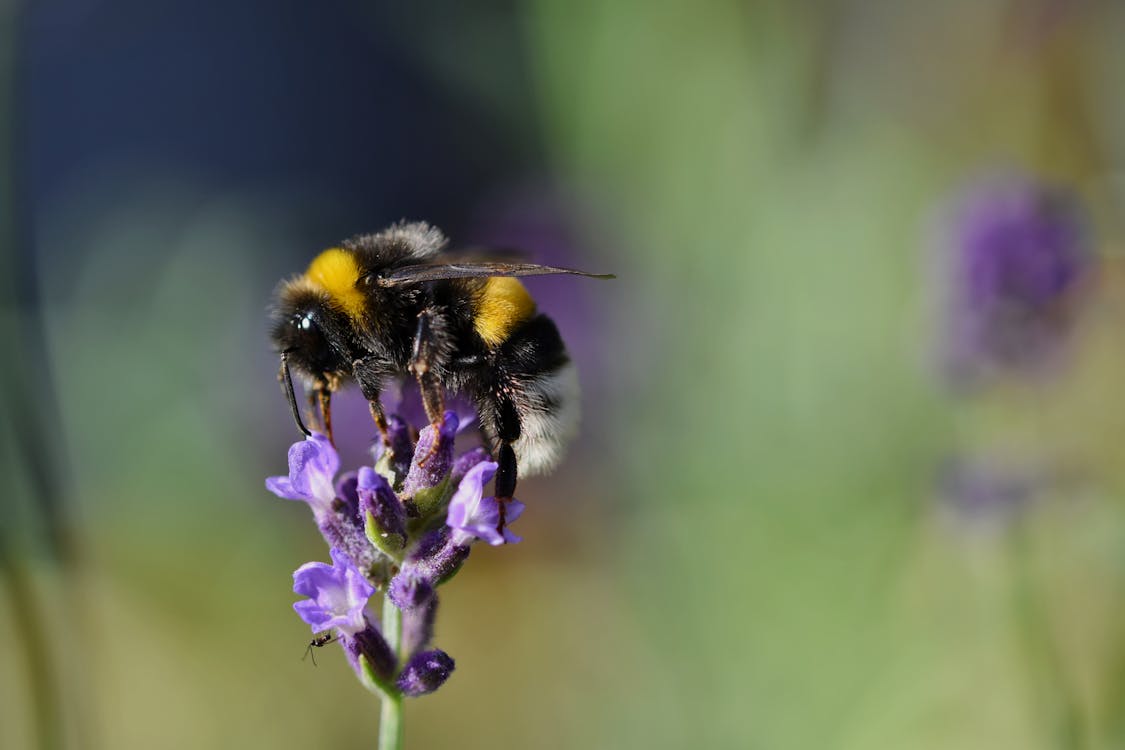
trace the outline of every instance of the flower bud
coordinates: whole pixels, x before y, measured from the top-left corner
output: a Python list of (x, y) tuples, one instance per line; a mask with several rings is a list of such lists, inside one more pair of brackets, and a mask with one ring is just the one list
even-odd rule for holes
[(435, 587), (447, 581), (457, 573), (469, 554), (469, 547), (453, 543), (449, 527), (444, 526), (427, 533), (409, 553), (399, 573), (392, 581), (392, 586), (397, 585), (394, 580), (399, 578), (424, 580)]
[(359, 472), (356, 492), (359, 499), (359, 505), (367, 539), (387, 555), (397, 558), (406, 543), (405, 512), (401, 503), (385, 479), (369, 467), (362, 467)]
[(455, 666), (454, 660), (443, 651), (436, 649), (417, 653), (409, 660), (398, 677), (397, 685), (404, 695), (411, 697), (418, 697), (435, 691), (448, 679)]
[(436, 435), (432, 424), (421, 431), (410, 468), (403, 486), (402, 493), (404, 497), (411, 498), (419, 516), (424, 517), (439, 504), (447, 487), (446, 480), (453, 465), (454, 444), (459, 422), (457, 415), (451, 411), (446, 411)]
[(341, 641), (349, 662), (361, 681), (370, 684), (386, 693), (392, 691), (392, 680), (396, 664), (395, 655), (378, 629), (369, 624), (367, 628), (351, 636), (341, 635)]

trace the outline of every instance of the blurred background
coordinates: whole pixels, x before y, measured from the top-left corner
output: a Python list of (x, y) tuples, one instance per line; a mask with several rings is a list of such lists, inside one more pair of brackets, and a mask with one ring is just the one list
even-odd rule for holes
[[(1122, 210), (1125, 206), (1125, 7), (1107, 0), (952, 2), (434, 2), (190, 2), (0, 1), (0, 231), (4, 330), (0, 524), (0, 746), (7, 748), (374, 747), (378, 710), (335, 648), (301, 661), (310, 633), (292, 610), (291, 571), (328, 555), (304, 507), (267, 494), (262, 478), (281, 473), (295, 432), (277, 384), (265, 317), (273, 287), (323, 248), (405, 217), (435, 222), (458, 244), (520, 245), (538, 260), (618, 273), (615, 283), (539, 278), (528, 285), (560, 326), (583, 375), (584, 429), (555, 475), (520, 483), (522, 545), (481, 549), (443, 595), (436, 642), (458, 660), (455, 675), (437, 694), (407, 704), (409, 748), (1125, 748), (1125, 356)], [(355, 466), (373, 435), (361, 400), (338, 406), (346, 463)]]

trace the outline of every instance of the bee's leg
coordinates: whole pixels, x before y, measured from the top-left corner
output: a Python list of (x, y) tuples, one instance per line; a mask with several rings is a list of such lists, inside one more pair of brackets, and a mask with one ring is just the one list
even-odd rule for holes
[[(440, 383), (432, 370), (435, 348), (432, 314), (428, 309), (419, 314), (411, 361), (408, 367), (417, 380), (422, 397), (424, 407), (432, 428), (436, 435), (440, 428), (444, 412), (444, 395)], [(434, 440), (430, 452), (420, 460), (419, 464), (425, 464), (437, 451), (440, 445), (439, 441)]]
[(506, 513), (507, 503), (513, 499), (517, 481), (517, 463), (513, 445), (519, 439), (521, 432), (521, 422), (515, 405), (509, 397), (501, 393), (497, 398), (494, 407), (498, 443), (496, 459), (498, 464), (494, 485), (495, 496), (499, 503), (500, 517), (498, 531), (503, 532), (506, 521)]
[(323, 428), (320, 416), (320, 412), (317, 392), (314, 388), (310, 388), (306, 385), (305, 390), (305, 394), (307, 401), (307, 410), (306, 414), (309, 423), (314, 430), (322, 430)]
[(371, 359), (357, 359), (352, 364), (353, 374), (361, 389), (362, 394), (369, 404), (369, 410), (379, 432), (383, 445), (388, 446), (390, 442), (388, 433), (389, 427), (381, 402), (381, 392), (383, 380), (378, 367)]
[(320, 418), (326, 435), (333, 446), (335, 445), (331, 418), (331, 390), (328, 383), (324, 381), (317, 381), (314, 388), (313, 394), (319, 407)]
[(389, 426), (379, 398), (369, 400), (369, 410), (379, 432), (381, 440), (384, 446), (390, 446), (389, 430)]

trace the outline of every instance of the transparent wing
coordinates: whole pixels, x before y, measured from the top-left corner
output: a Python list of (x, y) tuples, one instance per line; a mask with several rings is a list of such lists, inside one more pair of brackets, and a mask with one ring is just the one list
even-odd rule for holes
[(598, 274), (565, 268), (526, 263), (499, 261), (466, 261), (462, 262), (435, 264), (421, 264), (400, 267), (381, 273), (377, 280), (380, 286), (393, 286), (448, 279), (495, 277), (502, 276), (514, 277), (563, 274), (602, 279), (612, 279), (617, 277), (613, 274)]

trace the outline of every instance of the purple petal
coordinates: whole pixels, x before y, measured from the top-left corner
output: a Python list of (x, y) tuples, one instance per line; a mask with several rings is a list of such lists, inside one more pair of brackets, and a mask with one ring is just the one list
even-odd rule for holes
[(317, 513), (328, 510), (336, 496), (333, 479), (339, 465), (339, 460), (335, 450), (325, 436), (314, 433), (304, 440), (293, 444), (288, 451), (289, 477), (271, 477), (265, 481), (267, 489), (285, 499), (302, 500), (308, 502)]
[(266, 478), (265, 485), (267, 490), (283, 499), (304, 501), (306, 499), (303, 495), (299, 494), (290, 481), (289, 476), (275, 476)]
[[(447, 514), (447, 524), (452, 531), (453, 543), (466, 546), (476, 537), (494, 546), (521, 541), (519, 537), (511, 533), (501, 533), (498, 529), (500, 522), (500, 506), (495, 497), (483, 497), (483, 488), (495, 473), (498, 465), (493, 462), (481, 462), (471, 469), (462, 480), (451, 500)], [(513, 500), (506, 510), (506, 524), (516, 520), (524, 509), (523, 504)]]
[(296, 570), (293, 575), (294, 581), (294, 592), (303, 596), (312, 597), (317, 596), (319, 590), (334, 585), (337, 580), (333, 566), (320, 562), (311, 562), (303, 565)]
[(294, 574), (294, 592), (310, 598), (294, 603), (294, 610), (316, 631), (337, 628), (350, 634), (367, 627), (364, 613), (368, 600), (376, 589), (354, 567), (346, 555), (334, 548), (331, 551), (333, 565), (316, 562), (304, 564)]

